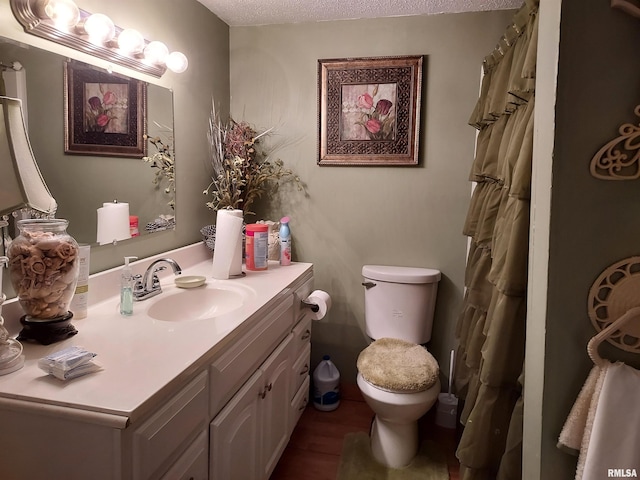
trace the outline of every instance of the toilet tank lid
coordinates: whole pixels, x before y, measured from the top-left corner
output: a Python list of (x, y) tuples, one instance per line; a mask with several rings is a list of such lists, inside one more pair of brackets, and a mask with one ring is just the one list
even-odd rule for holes
[(412, 267), (373, 265), (365, 265), (362, 269), (362, 275), (368, 279), (382, 281), (397, 283), (415, 284), (432, 283), (438, 282), (441, 277), (441, 272), (436, 269)]

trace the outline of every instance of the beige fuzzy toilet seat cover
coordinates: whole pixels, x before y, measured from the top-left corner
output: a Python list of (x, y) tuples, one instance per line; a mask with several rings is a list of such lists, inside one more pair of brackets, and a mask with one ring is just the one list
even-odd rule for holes
[(419, 345), (399, 339), (387, 338), (382, 338), (375, 341), (360, 353), (357, 362), (358, 370), (365, 380), (383, 390), (407, 393), (413, 393), (423, 391), (433, 386), (439, 378), (439, 367), (437, 361), (426, 349)]

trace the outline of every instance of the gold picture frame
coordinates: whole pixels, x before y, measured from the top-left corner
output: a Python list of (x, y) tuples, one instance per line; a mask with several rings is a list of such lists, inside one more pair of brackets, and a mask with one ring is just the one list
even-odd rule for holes
[(80, 62), (70, 60), (65, 63), (64, 76), (65, 112), (64, 119), (65, 141), (65, 153), (70, 154), (142, 158), (147, 153), (147, 142), (143, 139), (146, 132), (146, 116), (147, 86), (146, 82), (102, 70)]
[(419, 56), (410, 56), (325, 59), (318, 61), (318, 81), (319, 165), (356, 165), (379, 166), (418, 165), (423, 56)]

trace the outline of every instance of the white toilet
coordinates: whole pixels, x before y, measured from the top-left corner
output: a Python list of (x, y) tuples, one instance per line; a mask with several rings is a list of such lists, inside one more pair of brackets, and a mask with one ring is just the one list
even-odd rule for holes
[(372, 452), (377, 461), (389, 467), (400, 468), (408, 465), (417, 453), (419, 445), (418, 432), (418, 420), (432, 408), (441, 392), (438, 362), (422, 345), (430, 341), (438, 283), (441, 277), (440, 271), (433, 269), (409, 267), (366, 265), (362, 268), (365, 290), (365, 317), (366, 333), (374, 341), (360, 353), (357, 362), (357, 383), (366, 402), (376, 414), (371, 430), (371, 444)]

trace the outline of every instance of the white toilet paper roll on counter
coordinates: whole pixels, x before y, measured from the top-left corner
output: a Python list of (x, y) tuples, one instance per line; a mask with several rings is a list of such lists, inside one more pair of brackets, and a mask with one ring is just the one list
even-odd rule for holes
[[(231, 263), (230, 265), (229, 276), (238, 276), (242, 274), (242, 227), (238, 233), (238, 238)], [(221, 216), (229, 215), (243, 219), (243, 211), (238, 209), (222, 209), (217, 211), (217, 224)]]
[(315, 290), (303, 301), (310, 309), (309, 316), (314, 320), (321, 320), (331, 308), (331, 297), (327, 292), (320, 290)]
[(243, 219), (234, 215), (222, 214), (218, 211), (216, 223), (216, 230), (215, 245), (213, 259), (213, 278), (218, 279), (228, 279), (231, 272), (232, 263), (236, 253), (238, 242), (241, 242), (241, 236)]

